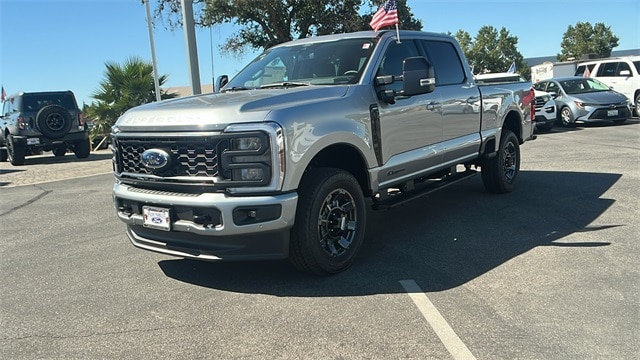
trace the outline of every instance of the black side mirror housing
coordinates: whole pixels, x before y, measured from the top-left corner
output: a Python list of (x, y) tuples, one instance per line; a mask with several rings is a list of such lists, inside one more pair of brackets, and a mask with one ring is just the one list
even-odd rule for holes
[(221, 88), (225, 86), (228, 82), (229, 80), (228, 75), (222, 75), (218, 77), (216, 81), (216, 86), (215, 92), (219, 92)]
[(435, 90), (435, 74), (433, 66), (428, 61), (425, 57), (411, 57), (404, 60), (403, 73), (403, 90), (401, 95), (408, 96), (430, 93)]

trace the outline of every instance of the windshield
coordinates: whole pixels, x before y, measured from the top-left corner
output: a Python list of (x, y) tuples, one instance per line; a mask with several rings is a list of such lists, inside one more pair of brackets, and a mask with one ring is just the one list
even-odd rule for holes
[(355, 84), (359, 81), (365, 66), (374, 48), (374, 39), (347, 39), (329, 42), (322, 42), (278, 47), (270, 49), (261, 54), (231, 80), (221, 91), (253, 89), (263, 87), (273, 87), (279, 84), (284, 87), (310, 85)]
[(591, 93), (593, 92), (607, 91), (611, 89), (606, 85), (602, 83), (597, 80), (590, 78), (580, 78), (582, 79), (566, 80), (560, 82), (562, 87), (567, 94)]

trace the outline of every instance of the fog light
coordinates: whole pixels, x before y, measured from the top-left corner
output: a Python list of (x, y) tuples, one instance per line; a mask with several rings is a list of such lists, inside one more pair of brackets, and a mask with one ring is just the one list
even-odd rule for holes
[(261, 168), (246, 168), (244, 169), (238, 169), (234, 170), (234, 177), (233, 175), (234, 180), (249, 181), (262, 181), (264, 174), (264, 170)]

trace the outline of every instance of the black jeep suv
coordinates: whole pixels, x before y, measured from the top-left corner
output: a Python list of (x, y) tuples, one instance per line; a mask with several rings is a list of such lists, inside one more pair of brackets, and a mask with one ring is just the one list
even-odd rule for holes
[(8, 160), (14, 165), (23, 165), (27, 155), (38, 154), (44, 151), (52, 151), (55, 156), (64, 156), (67, 150), (72, 150), (78, 158), (88, 158), (90, 151), (90, 146), (87, 128), (81, 111), (78, 107), (74, 94), (70, 91), (57, 91), (53, 92), (23, 92), (7, 97), (3, 104), (0, 125), (0, 161)]

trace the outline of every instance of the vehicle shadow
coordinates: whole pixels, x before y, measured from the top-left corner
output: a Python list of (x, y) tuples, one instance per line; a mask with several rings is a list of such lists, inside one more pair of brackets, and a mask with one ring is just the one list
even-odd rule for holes
[(577, 124), (573, 126), (565, 127), (556, 124), (550, 131), (546, 132), (536, 132), (536, 134), (541, 135), (557, 133), (562, 133), (580, 131), (587, 128), (598, 128), (615, 127), (635, 125), (640, 124), (640, 119), (636, 118), (630, 118), (623, 123), (619, 124), (614, 123), (610, 121), (592, 122), (591, 123)]
[(42, 165), (55, 164), (66, 163), (87, 162), (104, 160), (112, 158), (112, 152), (109, 150), (101, 150), (94, 152), (90, 153), (89, 157), (82, 159), (77, 158), (73, 153), (68, 153), (63, 156), (57, 157), (50, 153), (48, 154), (33, 156), (26, 157), (25, 160), (24, 165)]
[(161, 260), (158, 265), (167, 276), (180, 281), (200, 286), (227, 291), (301, 297), (354, 296), (403, 292), (398, 280), (412, 279), (418, 282), (426, 292), (446, 290), (460, 286), (478, 277), (520, 255), (540, 246), (564, 247), (597, 247), (608, 246), (608, 242), (583, 242), (564, 239), (568, 235), (599, 231), (624, 224), (589, 225), (616, 201), (600, 197), (621, 178), (619, 174), (535, 171), (521, 171), (518, 189), (509, 194), (495, 195), (486, 193), (479, 176), (398, 208), (384, 211), (369, 211), (366, 243), (355, 264), (345, 272), (327, 277), (319, 277), (298, 272), (286, 262), (253, 262), (221, 263), (182, 259)]

